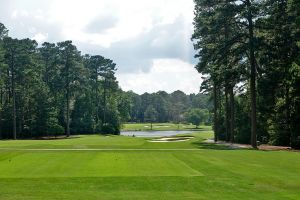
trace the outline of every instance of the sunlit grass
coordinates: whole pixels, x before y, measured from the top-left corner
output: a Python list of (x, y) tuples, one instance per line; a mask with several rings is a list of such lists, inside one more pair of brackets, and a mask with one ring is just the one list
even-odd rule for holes
[[(167, 200), (198, 199), (244, 199), (248, 200), (257, 199), (266, 200), (299, 199), (300, 193), (300, 153), (296, 152), (278, 151), (233, 150), (226, 147), (204, 144), (203, 140), (212, 136), (212, 132), (202, 132), (194, 133), (195, 138), (185, 142), (155, 143), (148, 142), (149, 139), (123, 136), (101, 136), (97, 135), (85, 136), (79, 136), (72, 139), (46, 140), (0, 141), (0, 194), (0, 200), (38, 200), (63, 199), (67, 200), (122, 199), (144, 199), (148, 200), (157, 199)], [(49, 151), (48, 149), (63, 149), (58, 151)], [(75, 151), (68, 151), (71, 149), (78, 149)], [(85, 152), (84, 149), (91, 149)]]

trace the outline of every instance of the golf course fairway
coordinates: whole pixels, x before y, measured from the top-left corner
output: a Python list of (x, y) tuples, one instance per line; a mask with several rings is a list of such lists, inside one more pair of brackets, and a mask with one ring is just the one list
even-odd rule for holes
[(68, 139), (46, 140), (34, 140), (0, 141), (0, 200), (7, 200), (83, 200), (93, 200), (97, 199), (106, 200), (136, 199), (151, 200), (157, 199), (166, 200), (179, 200), (188, 199), (207, 200), (211, 199), (218, 200), (251, 200), (256, 199), (267, 200), (295, 200), (300, 199), (300, 153), (288, 151), (262, 151), (247, 149), (233, 149), (223, 146), (203, 143), (204, 139), (212, 137), (212, 132), (205, 131), (192, 134), (195, 138), (182, 142), (151, 142), (146, 138), (119, 136), (102, 136), (98, 135), (82, 136), (75, 136)]

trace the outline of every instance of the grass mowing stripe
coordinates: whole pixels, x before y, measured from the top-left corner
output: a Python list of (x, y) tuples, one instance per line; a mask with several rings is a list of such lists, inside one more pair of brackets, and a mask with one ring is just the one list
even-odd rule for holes
[(204, 149), (198, 149), (194, 148), (188, 149), (179, 149), (181, 148), (175, 149), (140, 149), (30, 149), (6, 148), (0, 148), (0, 150), (4, 150), (19, 151), (200, 151)]
[(183, 200), (187, 199), (208, 200), (212, 199), (233, 200), (263, 200), (267, 199), (276, 200), (300, 200), (300, 153), (284, 151), (264, 151), (231, 149), (227, 147), (203, 143), (204, 139), (212, 137), (212, 132), (202, 132), (192, 134), (196, 137), (186, 142), (175, 143), (152, 143), (143, 138), (119, 136), (101, 136), (97, 135), (79, 136), (75, 138), (63, 140), (36, 140), (0, 141), (0, 200), (7, 200), (92, 200), (96, 199), (109, 200), (141, 199), (146, 200)]

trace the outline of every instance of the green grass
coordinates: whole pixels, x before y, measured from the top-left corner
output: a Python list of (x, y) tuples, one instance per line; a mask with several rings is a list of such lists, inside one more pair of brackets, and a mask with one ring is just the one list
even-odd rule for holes
[[(240, 150), (231, 150), (224, 146), (202, 144), (203, 139), (212, 136), (212, 132), (200, 132), (194, 134), (195, 138), (185, 142), (159, 143), (151, 143), (145, 138), (140, 138), (120, 136), (112, 136), (108, 137), (96, 135), (88, 136), (80, 136), (72, 139), (56, 140), (34, 140), (12, 141), (0, 141), (0, 200), (49, 200), (56, 199), (62, 200), (127, 199), (134, 199), (151, 200), (156, 199), (169, 200), (196, 199), (249, 200), (256, 199), (267, 200), (295, 200), (300, 199), (300, 152), (274, 151)], [(62, 149), (54, 152), (45, 149)], [(88, 151), (83, 151), (79, 149), (91, 149)], [(78, 149), (71, 152), (70, 149)]]
[[(195, 125), (189, 124), (179, 124), (169, 123), (153, 123), (153, 130), (199, 130), (203, 131), (204, 130), (211, 130), (211, 126), (208, 126), (200, 125), (197, 129)], [(134, 131), (138, 131), (151, 130), (151, 124), (149, 123), (126, 123), (125, 125), (124, 123), (122, 130)]]

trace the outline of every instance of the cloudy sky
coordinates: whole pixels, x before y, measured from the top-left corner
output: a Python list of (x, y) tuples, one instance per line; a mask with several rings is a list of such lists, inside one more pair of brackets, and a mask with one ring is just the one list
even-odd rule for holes
[(40, 44), (45, 41), (52, 42), (57, 42), (65, 40), (73, 40), (74, 43), (83, 54), (87, 53), (102, 55), (113, 60), (118, 66), (117, 78), (123, 90), (132, 90), (137, 93), (154, 92), (161, 90), (172, 92), (179, 89), (187, 93), (198, 93), (201, 80), (201, 76), (194, 68), (196, 61), (193, 57), (194, 52), (192, 43), (190, 39), (193, 29), (192, 23), (193, 19), (193, 0), (69, 0), (0, 0), (0, 20), (9, 30), (10, 36), (20, 38), (29, 38), (34, 39)]

